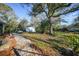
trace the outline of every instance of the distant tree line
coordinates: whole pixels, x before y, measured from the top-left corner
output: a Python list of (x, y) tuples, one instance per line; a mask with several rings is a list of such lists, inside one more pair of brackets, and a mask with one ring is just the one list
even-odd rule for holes
[[(60, 16), (63, 15), (76, 11), (79, 9), (79, 4), (75, 3), (77, 4), (67, 3), (37, 3), (39, 4), (35, 3), (37, 4), (23, 4), (25, 5), (29, 5), (27, 6), (32, 5), (32, 7), (33, 5), (32, 10), (33, 11), (29, 12), (30, 16), (32, 16), (32, 20), (30, 24), (28, 25), (29, 22), (25, 19), (21, 19), (20, 23), (19, 21), (18, 23), (18, 17), (14, 14), (16, 13), (12, 10), (13, 9), (5, 4), (0, 4), (0, 8), (1, 6), (0, 11), (1, 16), (0, 17), (4, 20), (6, 21), (5, 30), (5, 32), (8, 32), (6, 33), (11, 32), (17, 32), (21, 30), (22, 31), (26, 31), (26, 28), (30, 26), (34, 27), (36, 31), (36, 32), (43, 33), (53, 34), (54, 31), (60, 30), (64, 31), (68, 31), (69, 28), (76, 26), (78, 28), (79, 21), (78, 23), (79, 19), (79, 17), (78, 17), (74, 20), (73, 24), (72, 24), (67, 27), (65, 26), (61, 27), (61, 23), (60, 25), (61, 20)], [(73, 5), (77, 5), (76, 6), (71, 8), (69, 7)]]
[(22, 19), (19, 23), (18, 21), (18, 17), (14, 14), (16, 13), (12, 10), (12, 8), (5, 4), (0, 4), (0, 11), (1, 17), (0, 15), (0, 20), (3, 19), (1, 20), (6, 21), (5, 28), (4, 32), (6, 33), (10, 33), (19, 31), (20, 30), (25, 31), (26, 26), (28, 22), (26, 19)]

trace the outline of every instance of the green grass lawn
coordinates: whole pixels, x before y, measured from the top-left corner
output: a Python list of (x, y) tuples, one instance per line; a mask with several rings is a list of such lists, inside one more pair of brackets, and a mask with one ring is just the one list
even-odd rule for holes
[(58, 47), (69, 48), (74, 48), (76, 45), (77, 47), (76, 51), (79, 52), (79, 46), (78, 48), (79, 42), (79, 34), (74, 33), (70, 32), (55, 32), (53, 37), (53, 35), (51, 36), (47, 34), (31, 33), (23, 32), (25, 33), (22, 33), (23, 36), (32, 40), (33, 44), (40, 48), (40, 50), (41, 48), (43, 52), (48, 55), (59, 55), (59, 53), (57, 49), (55, 49), (55, 47), (58, 48)]

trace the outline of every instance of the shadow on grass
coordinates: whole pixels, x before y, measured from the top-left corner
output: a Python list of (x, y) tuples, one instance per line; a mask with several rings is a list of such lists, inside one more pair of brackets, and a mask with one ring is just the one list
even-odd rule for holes
[(66, 47), (64, 47), (60, 46), (65, 44), (63, 40), (57, 40), (53, 39), (55, 40), (49, 40), (50, 44), (52, 47), (53, 48), (57, 49), (62, 56), (77, 56), (77, 53), (74, 52), (73, 49)]
[[(50, 39), (47, 41), (40, 39), (34, 38), (36, 40), (31, 40), (34, 41), (39, 41), (43, 42), (47, 44), (49, 44), (49, 46), (53, 49), (54, 48), (59, 51), (59, 53), (63, 56), (77, 56), (77, 55), (72, 49), (67, 47), (68, 48), (60, 46), (65, 44), (63, 40)], [(31, 38), (33, 38), (33, 37), (28, 36)], [(26, 38), (28, 38), (27, 36)], [(67, 44), (67, 43), (66, 42), (66, 44)]]

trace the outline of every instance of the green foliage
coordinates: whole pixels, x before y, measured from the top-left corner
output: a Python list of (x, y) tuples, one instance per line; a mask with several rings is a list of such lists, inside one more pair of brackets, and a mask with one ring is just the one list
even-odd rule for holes
[(58, 11), (63, 9), (61, 8), (64, 8), (70, 6), (72, 4), (64, 3), (51, 3), (53, 4), (49, 3), (46, 4), (42, 3), (44, 4), (40, 3), (38, 4), (33, 4), (32, 12), (35, 17), (37, 15), (44, 12), (45, 13), (47, 18), (49, 21), (50, 26), (49, 27), (49, 33), (52, 34), (53, 33), (52, 29), (53, 31), (52, 26), (51, 17), (59, 17), (61, 15), (54, 15), (55, 11), (59, 10)]
[(6, 33), (10, 32), (9, 33), (14, 32), (16, 31), (18, 27), (18, 22), (14, 19), (10, 19), (12, 20), (9, 20), (5, 27), (5, 32), (8, 32)]
[(18, 30), (26, 31), (26, 29), (28, 22), (26, 19), (23, 19), (19, 24), (18, 28), (20, 29)]
[(42, 23), (37, 26), (39, 27), (36, 27), (36, 32), (47, 33), (48, 33), (49, 27), (49, 20), (44, 20), (40, 22)]
[[(49, 33), (49, 26), (50, 28), (49, 20), (43, 20), (43, 22), (42, 20), (40, 24), (38, 24), (38, 26), (36, 28), (36, 32), (45, 33)], [(55, 30), (59, 30), (61, 26), (59, 21), (56, 21), (56, 23), (52, 24), (53, 29)]]
[[(62, 40), (60, 40), (63, 43), (65, 44), (65, 46), (67, 46), (68, 48), (72, 48), (74, 52), (75, 51), (75, 52), (79, 52), (79, 34), (74, 34), (74, 33), (66, 33), (66, 32), (55, 32), (56, 37), (58, 37), (58, 41), (60, 37), (61, 39), (63, 39), (63, 41)], [(60, 43), (59, 43), (59, 46), (60, 46)], [(64, 41), (64, 42), (63, 42)]]
[(69, 46), (71, 49), (72, 47), (75, 52), (78, 48), (79, 49), (78, 45), (79, 47), (79, 35), (66, 35), (63, 37), (67, 40), (65, 41), (69, 43)]
[(12, 8), (11, 8), (5, 4), (1, 3), (0, 4), (0, 12), (7, 11), (12, 11)]
[[(33, 15), (36, 15), (40, 13), (45, 12), (47, 16), (48, 17), (53, 16), (53, 13), (56, 12), (54, 11), (63, 7), (66, 7), (70, 5), (69, 3), (51, 3), (53, 4), (49, 3), (45, 4), (46, 3), (40, 3), (38, 4), (33, 4), (34, 8), (33, 6), (32, 12), (33, 10)], [(47, 8), (48, 11), (46, 11)]]
[[(4, 32), (10, 33), (11, 32), (15, 32), (18, 26), (18, 22), (17, 22), (15, 13), (13, 12), (12, 8), (5, 4), (2, 4), (1, 2), (0, 7), (0, 13), (2, 14), (1, 18), (2, 16), (2, 19), (6, 21), (5, 29)], [(7, 12), (8, 12), (8, 13), (7, 14)]]

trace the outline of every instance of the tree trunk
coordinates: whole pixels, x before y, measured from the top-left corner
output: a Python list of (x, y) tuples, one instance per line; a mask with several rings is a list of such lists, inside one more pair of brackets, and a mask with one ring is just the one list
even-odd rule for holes
[(53, 30), (52, 25), (51, 23), (49, 29), (49, 34), (52, 35), (53, 34)]
[(49, 20), (49, 34), (52, 35), (53, 33), (53, 29), (50, 17)]
[(2, 34), (4, 34), (4, 29), (5, 27), (3, 23), (2, 28)]

